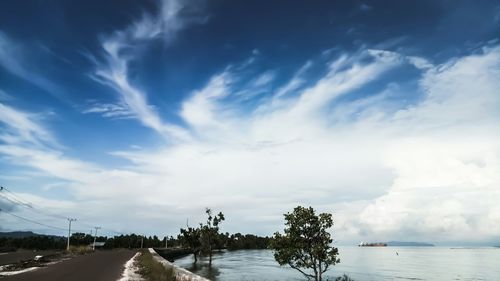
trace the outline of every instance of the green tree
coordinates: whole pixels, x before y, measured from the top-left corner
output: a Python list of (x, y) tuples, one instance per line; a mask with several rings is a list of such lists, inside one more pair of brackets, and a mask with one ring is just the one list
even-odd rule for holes
[(195, 263), (197, 262), (197, 258), (201, 248), (201, 232), (199, 228), (195, 228), (189, 227), (186, 229), (182, 229), (181, 227), (180, 232), (181, 232), (178, 236), (178, 238), (180, 242), (183, 246), (188, 247), (193, 253), (195, 261)]
[(221, 222), (225, 220), (225, 218), (222, 212), (220, 212), (216, 215), (212, 215), (212, 210), (206, 207), (206, 213), (208, 217), (205, 225), (201, 224), (200, 225), (201, 230), (202, 246), (203, 251), (209, 255), (209, 266), (212, 262), (212, 253), (213, 249), (217, 244), (217, 240), (219, 232), (219, 226)]
[(327, 230), (333, 226), (332, 214), (322, 213), (316, 216), (315, 211), (312, 207), (306, 208), (299, 206), (290, 213), (284, 214), (286, 222), (283, 236), (278, 232), (275, 233), (270, 247), (274, 249), (274, 256), (276, 261), (281, 265), (287, 265), (297, 270), (307, 277), (318, 281), (322, 281), (322, 274), (331, 266), (341, 261), (337, 258), (338, 253), (338, 249), (331, 246), (332, 241), (331, 235)]

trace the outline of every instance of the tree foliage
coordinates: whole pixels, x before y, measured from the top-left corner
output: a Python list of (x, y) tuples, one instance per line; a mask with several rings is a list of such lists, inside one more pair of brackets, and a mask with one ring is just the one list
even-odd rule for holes
[(322, 213), (316, 216), (315, 211), (312, 207), (306, 208), (298, 206), (292, 212), (284, 215), (286, 220), (284, 234), (276, 232), (270, 246), (274, 249), (274, 256), (276, 261), (281, 265), (288, 265), (292, 268), (296, 269), (307, 277), (318, 281), (322, 280), (322, 274), (331, 266), (341, 261), (337, 258), (338, 253), (338, 249), (331, 246), (332, 240), (331, 235), (327, 230), (333, 226), (332, 214)]
[(201, 236), (202, 251), (209, 255), (209, 265), (212, 261), (212, 251), (219, 243), (218, 239), (219, 235), (219, 226), (221, 222), (225, 220), (225, 218), (222, 212), (220, 212), (216, 215), (212, 215), (211, 209), (207, 208), (206, 211), (207, 217), (208, 215), (206, 224), (200, 224)]
[(201, 232), (200, 228), (195, 228), (189, 227), (186, 229), (180, 229), (180, 233), (178, 236), (178, 238), (182, 246), (189, 248), (193, 253), (195, 261), (196, 262), (197, 262), (197, 258), (199, 253), (201, 249)]

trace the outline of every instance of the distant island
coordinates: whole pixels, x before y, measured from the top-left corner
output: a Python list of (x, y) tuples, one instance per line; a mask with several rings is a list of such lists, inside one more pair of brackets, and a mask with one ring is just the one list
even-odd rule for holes
[(357, 245), (360, 247), (385, 247), (389, 246), (404, 247), (433, 247), (434, 245), (429, 243), (421, 242), (414, 242), (394, 241), (390, 241), (388, 242), (377, 242), (371, 243), (361, 242)]
[(369, 243), (361, 242), (357, 245), (360, 247), (386, 247), (387, 245), (387, 243), (379, 242), (373, 243)]

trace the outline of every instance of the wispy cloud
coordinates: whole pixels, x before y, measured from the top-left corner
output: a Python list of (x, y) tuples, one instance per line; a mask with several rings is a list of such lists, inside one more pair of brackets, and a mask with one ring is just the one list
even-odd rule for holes
[(296, 90), (306, 82), (305, 78), (303, 77), (304, 73), (308, 71), (311, 67), (313, 65), (312, 61), (307, 61), (294, 75), (289, 81), (289, 82), (279, 88), (274, 95), (276, 97), (274, 98), (279, 98), (283, 96)]
[(145, 41), (162, 38), (167, 44), (174, 40), (177, 31), (194, 22), (201, 22), (201, 17), (192, 13), (197, 9), (191, 5), (197, 4), (191, 1), (165, 0), (161, 2), (161, 12), (157, 15), (144, 14), (141, 19), (135, 22), (125, 29), (117, 31), (103, 39), (102, 45), (106, 62), (99, 65), (95, 73), (97, 80), (112, 87), (120, 94), (121, 104), (127, 106), (129, 111), (133, 113), (138, 120), (144, 125), (156, 131), (162, 135), (170, 139), (178, 139), (185, 140), (190, 138), (189, 132), (178, 126), (168, 122), (163, 121), (155, 108), (148, 103), (146, 92), (133, 85), (129, 79), (128, 63), (137, 58), (133, 57), (138, 54), (141, 44)]
[(0, 103), (0, 124), (2, 124), (2, 133), (0, 134), (0, 138), (3, 142), (12, 144), (27, 143), (37, 145), (42, 145), (43, 143), (56, 144), (56, 143), (52, 135), (44, 128), (37, 123), (34, 116), (24, 112), (15, 109), (4, 104)]
[(11, 100), (15, 98), (13, 97), (12, 96), (8, 94), (4, 91), (0, 89), (0, 102), (10, 101)]
[(42, 74), (36, 66), (32, 53), (37, 53), (33, 50), (29, 50), (23, 45), (9, 37), (9, 36), (0, 30), (0, 65), (9, 72), (42, 89), (60, 99), (65, 100), (65, 97), (61, 95), (64, 92), (59, 85), (55, 83), (47, 77)]
[(101, 103), (93, 102), (89, 107), (82, 111), (82, 113), (87, 114), (99, 114), (105, 117), (113, 119), (124, 119), (135, 118), (134, 113), (130, 111), (128, 107), (120, 104), (106, 103)]
[(367, 12), (373, 9), (373, 7), (368, 5), (369, 4), (362, 3), (359, 7), (360, 10), (364, 12)]

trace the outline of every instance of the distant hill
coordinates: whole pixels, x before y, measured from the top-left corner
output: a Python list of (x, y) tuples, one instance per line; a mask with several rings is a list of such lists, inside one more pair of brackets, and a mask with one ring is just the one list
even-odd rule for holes
[(14, 231), (10, 232), (0, 232), (0, 238), (20, 238), (33, 237), (37, 237), (44, 236), (54, 238), (60, 238), (60, 236), (50, 235), (41, 234), (35, 233), (31, 231)]
[(11, 232), (0, 232), (0, 237), (15, 238), (21, 238), (37, 236), (42, 236), (44, 235), (37, 234), (31, 231), (15, 231)]
[(386, 243), (389, 246), (397, 246), (401, 247), (405, 246), (412, 247), (433, 247), (434, 245), (429, 243), (419, 242), (410, 242), (394, 241), (390, 241)]

